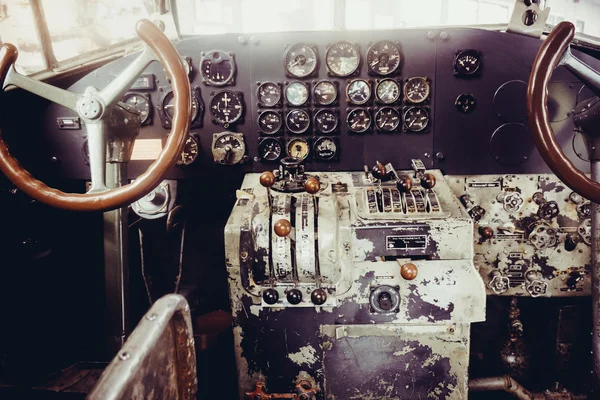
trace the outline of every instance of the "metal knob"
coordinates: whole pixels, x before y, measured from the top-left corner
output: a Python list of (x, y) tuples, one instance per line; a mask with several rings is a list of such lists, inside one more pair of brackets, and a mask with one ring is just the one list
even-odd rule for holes
[(272, 186), (275, 182), (275, 177), (273, 173), (269, 171), (266, 171), (261, 174), (259, 179), (262, 186), (268, 188)]
[(320, 182), (317, 178), (313, 177), (309, 177), (305, 182), (304, 187), (307, 193), (312, 194), (316, 194), (320, 189)]
[(285, 237), (289, 235), (292, 227), (290, 222), (289, 221), (284, 219), (279, 219), (281, 220), (276, 221), (274, 226), (274, 230), (276, 234), (280, 237)]
[(311, 294), (311, 301), (316, 305), (321, 305), (325, 303), (327, 299), (327, 293), (324, 289), (320, 288), (316, 288)]
[(413, 280), (417, 277), (418, 273), (418, 269), (417, 266), (411, 263), (407, 263), (401, 266), (401, 276), (406, 280)]
[(436, 179), (434, 175), (430, 173), (425, 173), (421, 179), (421, 186), (426, 189), (432, 189), (436, 184)]
[(400, 176), (396, 183), (397, 189), (402, 193), (407, 193), (411, 191), (413, 184), (412, 180), (409, 176), (403, 175), (401, 176)]
[(484, 240), (488, 240), (492, 238), (494, 236), (494, 232), (492, 228), (488, 226), (483, 226), (479, 228), (479, 232), (481, 236)]

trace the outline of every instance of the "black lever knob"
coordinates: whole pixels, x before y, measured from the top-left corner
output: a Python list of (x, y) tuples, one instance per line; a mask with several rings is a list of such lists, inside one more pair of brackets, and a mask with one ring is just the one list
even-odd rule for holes
[(279, 300), (279, 296), (278, 292), (274, 289), (272, 288), (268, 288), (270, 289), (266, 289), (263, 293), (263, 299), (267, 304), (271, 305), (275, 304)]
[(311, 301), (316, 305), (321, 305), (325, 303), (327, 299), (327, 293), (324, 289), (320, 288), (316, 288), (311, 294)]
[(401, 176), (400, 176), (396, 183), (397, 189), (402, 193), (407, 193), (411, 191), (413, 184), (412, 180), (409, 176), (403, 175)]
[(430, 173), (425, 173), (421, 179), (421, 186), (426, 189), (432, 189), (436, 184), (436, 179), (434, 175)]
[(378, 161), (377, 161), (375, 166), (373, 167), (371, 172), (372, 172), (373, 177), (380, 180), (384, 178), (386, 175), (386, 170), (384, 165)]
[(286, 295), (287, 299), (290, 304), (295, 305), (299, 304), (302, 300), (302, 293), (300, 290), (296, 289), (290, 289), (287, 293)]

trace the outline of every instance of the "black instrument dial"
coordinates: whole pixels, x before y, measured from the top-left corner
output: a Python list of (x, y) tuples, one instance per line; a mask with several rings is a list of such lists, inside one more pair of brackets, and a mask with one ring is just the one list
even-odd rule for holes
[(303, 110), (290, 110), (286, 116), (286, 120), (285, 121), (287, 129), (291, 132), (296, 134), (300, 134), (305, 132), (309, 128), (310, 124), (310, 118), (307, 112)]
[(307, 141), (303, 139), (297, 138), (288, 142), (287, 147), (287, 152), (288, 156), (300, 161), (306, 159), (310, 153), (310, 149)]
[(227, 90), (223, 90), (214, 94), (211, 99), (210, 106), (211, 113), (215, 122), (222, 124), (226, 127), (239, 120), (243, 113), (243, 104), (240, 93)]
[(326, 65), (331, 74), (338, 76), (348, 76), (354, 73), (358, 69), (360, 62), (360, 54), (356, 45), (348, 41), (341, 41), (331, 45), (327, 50), (325, 60), (326, 58)]
[(389, 79), (384, 79), (378, 82), (376, 88), (376, 97), (379, 102), (386, 104), (390, 104), (395, 102), (399, 100), (400, 94), (400, 86), (396, 80), (387, 78)]
[(301, 78), (307, 77), (315, 72), (317, 65), (317, 55), (313, 47), (303, 43), (297, 43), (287, 47), (284, 53), (284, 68), (287, 74), (294, 77)]
[[(164, 97), (163, 104), (163, 108), (165, 113), (168, 118), (172, 121), (174, 116), (174, 95), (172, 91)], [(192, 100), (191, 117), (190, 119), (192, 122), (195, 121), (198, 115), (198, 102), (192, 94)]]
[(347, 87), (347, 97), (349, 102), (356, 105), (360, 105), (364, 104), (370, 100), (371, 94), (371, 89), (370, 84), (365, 80), (361, 79), (357, 79), (350, 82)]
[(481, 55), (479, 51), (470, 49), (472, 50), (464, 50), (459, 52), (456, 56), (454, 64), (454, 71), (455, 75), (466, 76), (472, 75), (476, 74), (479, 70), (481, 65)]
[(407, 130), (415, 132), (419, 132), (424, 130), (428, 126), (429, 122), (429, 113), (426, 108), (420, 107), (411, 107), (405, 111), (404, 116), (404, 124)]
[(325, 106), (334, 103), (337, 98), (337, 86), (333, 82), (329, 81), (319, 81), (314, 87), (313, 91), (314, 95), (314, 99), (317, 104)]
[(259, 143), (259, 147), (258, 151), (260, 159), (268, 161), (275, 161), (279, 159), (283, 153), (283, 149), (281, 143), (277, 139), (271, 138), (265, 138)]
[(309, 95), (308, 89), (306, 85), (300, 82), (291, 82), (285, 89), (285, 96), (288, 103), (293, 106), (300, 106), (304, 104), (308, 101)]
[(383, 40), (384, 41), (379, 41), (372, 44), (367, 51), (367, 64), (370, 71), (378, 75), (383, 75), (383, 76), (391, 74), (399, 67), (401, 59), (400, 51), (397, 45), (391, 41)]
[(228, 84), (232, 84), (235, 76), (236, 67), (233, 55), (234, 54), (219, 50), (214, 50), (204, 54), (200, 64), (200, 69), (203, 81), (205, 84), (215, 86), (224, 86)]
[(371, 116), (367, 110), (359, 109), (354, 109), (348, 113), (347, 119), (348, 127), (352, 132), (358, 133), (362, 133), (366, 131), (370, 128), (371, 124)]
[(279, 113), (274, 111), (268, 110), (261, 113), (258, 118), (258, 125), (260, 130), (265, 134), (271, 135), (277, 133), (280, 129), (282, 125), (282, 119)]
[(416, 104), (424, 102), (429, 96), (430, 92), (430, 87), (429, 83), (427, 79), (423, 77), (413, 77), (408, 79), (404, 86), (404, 93), (407, 100), (412, 103)]
[(122, 102), (126, 104), (135, 108), (140, 114), (141, 123), (142, 125), (148, 122), (150, 117), (151, 107), (149, 99), (145, 95), (138, 93), (132, 92), (128, 93), (123, 97)]
[(396, 130), (398, 128), (400, 121), (400, 116), (399, 112), (395, 109), (391, 107), (383, 107), (377, 112), (375, 116), (375, 120), (376, 126), (379, 130), (389, 132)]
[(259, 107), (272, 107), (277, 106), (281, 99), (282, 92), (280, 87), (277, 83), (271, 82), (263, 82), (258, 88), (257, 92), (257, 96), (259, 103)]
[(184, 147), (181, 153), (180, 157), (177, 161), (177, 165), (189, 165), (193, 163), (197, 159), (199, 152), (199, 145), (198, 141), (195, 137), (190, 135), (186, 140)]
[(338, 152), (338, 148), (336, 143), (333, 138), (325, 137), (321, 137), (316, 140), (313, 147), (313, 153), (315, 158), (326, 161), (331, 160), (337, 157)]
[(338, 124), (338, 118), (337, 114), (330, 110), (325, 110), (325, 109), (317, 112), (315, 116), (315, 127), (318, 132), (323, 133), (331, 133), (337, 128)]

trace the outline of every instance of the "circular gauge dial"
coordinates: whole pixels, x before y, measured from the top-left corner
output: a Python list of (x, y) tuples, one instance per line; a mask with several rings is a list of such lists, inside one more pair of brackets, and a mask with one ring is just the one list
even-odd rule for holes
[(393, 73), (399, 67), (401, 59), (400, 51), (397, 45), (391, 41), (383, 40), (384, 41), (379, 41), (372, 44), (367, 51), (367, 63), (368, 67), (373, 73), (384, 76)]
[(124, 103), (135, 108), (140, 114), (141, 123), (144, 124), (149, 120), (151, 107), (149, 101), (145, 96), (138, 93), (127, 93), (122, 100)]
[(390, 107), (383, 107), (377, 112), (375, 116), (375, 120), (376, 126), (379, 130), (389, 132), (396, 130), (399, 125), (400, 121), (400, 116), (399, 112), (395, 109)]
[(293, 133), (299, 134), (305, 132), (309, 128), (310, 124), (310, 118), (307, 112), (303, 110), (290, 110), (286, 116), (286, 126), (289, 131)]
[(376, 96), (378, 101), (385, 104), (390, 104), (395, 102), (399, 99), (400, 95), (400, 86), (396, 80), (392, 79), (385, 79), (378, 82), (376, 88)]
[(268, 110), (270, 111), (265, 111), (260, 114), (258, 118), (258, 125), (260, 130), (264, 133), (269, 135), (277, 133), (280, 129), (282, 125), (282, 120), (281, 115), (277, 112)]
[(283, 149), (281, 143), (276, 139), (270, 138), (266, 138), (260, 142), (258, 152), (259, 156), (262, 160), (271, 161), (275, 161), (279, 159), (283, 153)]
[(415, 104), (424, 102), (428, 97), (430, 93), (430, 87), (429, 83), (426, 78), (420, 77), (413, 77), (406, 82), (404, 86), (404, 92), (406, 97), (408, 101)]
[(257, 95), (259, 103), (259, 106), (267, 107), (271, 107), (275, 106), (280, 102), (282, 93), (279, 85), (273, 82), (263, 82), (258, 88)]
[(314, 149), (313, 147), (315, 157), (321, 160), (330, 160), (334, 159), (337, 155), (338, 150), (336, 142), (331, 138), (326, 137), (322, 137), (317, 139), (314, 144)]
[(188, 136), (185, 143), (179, 159), (177, 161), (177, 165), (189, 165), (193, 163), (197, 159), (199, 152), (199, 144), (197, 140), (194, 136)]
[(213, 117), (216, 122), (227, 126), (237, 121), (241, 118), (243, 111), (243, 106), (241, 98), (235, 93), (231, 91), (225, 90), (216, 93), (211, 99), (210, 107)]
[(337, 98), (337, 86), (333, 82), (329, 81), (320, 81), (315, 85), (313, 90), (314, 94), (314, 99), (317, 104), (325, 106), (334, 103)]
[(371, 117), (368, 111), (361, 109), (356, 109), (351, 111), (350, 111), (347, 117), (348, 128), (352, 131), (357, 133), (361, 133), (366, 131), (370, 128), (371, 124)]
[(292, 82), (286, 87), (285, 91), (285, 95), (287, 102), (291, 105), (296, 106), (300, 106), (306, 103), (308, 100), (309, 95), (307, 86), (300, 82)]
[(365, 80), (361, 79), (357, 79), (350, 82), (347, 87), (347, 95), (349, 102), (357, 105), (361, 105), (367, 103), (371, 96), (371, 89), (370, 84)]
[(479, 70), (481, 63), (480, 52), (476, 50), (462, 50), (456, 57), (454, 65), (456, 74), (466, 76), (475, 74)]
[(316, 113), (315, 118), (315, 127), (318, 132), (323, 133), (331, 133), (337, 128), (338, 124), (338, 119), (337, 114), (332, 111), (328, 110), (321, 110)]
[(235, 62), (233, 58), (229, 53), (219, 50), (213, 50), (204, 55), (200, 63), (200, 69), (202, 77), (205, 83), (215, 86), (223, 86), (233, 82), (235, 71)]
[(299, 78), (303, 78), (313, 74), (317, 66), (317, 54), (313, 48), (303, 43), (297, 43), (287, 47), (284, 54), (284, 67), (286, 72), (290, 75)]
[(244, 159), (246, 149), (244, 140), (242, 134), (227, 131), (213, 135), (212, 151), (215, 162), (224, 165), (233, 165), (242, 162)]
[(341, 41), (331, 45), (327, 50), (326, 55), (326, 63), (327, 67), (332, 74), (339, 76), (348, 76), (355, 72), (358, 68), (360, 63), (360, 54), (358, 48), (352, 43), (348, 41)]
[(287, 155), (297, 160), (305, 160), (308, 156), (310, 151), (309, 146), (306, 140), (297, 138), (292, 140), (288, 142), (287, 147)]
[[(174, 116), (174, 96), (172, 91), (165, 96), (163, 103), (163, 108), (166, 115), (171, 121)], [(192, 94), (192, 105), (190, 121), (195, 121), (198, 115), (198, 102), (195, 96)]]
[(428, 111), (424, 108), (420, 107), (411, 107), (405, 112), (404, 117), (404, 123), (407, 130), (415, 132), (419, 132), (424, 130), (428, 126), (429, 122), (429, 115)]

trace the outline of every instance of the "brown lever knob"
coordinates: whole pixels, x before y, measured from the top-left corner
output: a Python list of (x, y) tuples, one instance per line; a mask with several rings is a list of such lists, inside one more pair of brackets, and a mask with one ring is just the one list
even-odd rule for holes
[(262, 186), (268, 188), (272, 186), (275, 182), (275, 177), (273, 173), (269, 171), (266, 171), (261, 174), (259, 179)]
[(372, 172), (373, 177), (377, 179), (381, 179), (385, 177), (386, 173), (386, 171), (385, 167), (381, 162), (377, 161), (375, 166), (373, 167), (371, 172)]
[(413, 280), (417, 277), (418, 271), (418, 270), (417, 266), (411, 263), (407, 263), (401, 266), (401, 275), (404, 279), (409, 280)]
[(312, 194), (316, 194), (320, 189), (320, 182), (317, 178), (313, 177), (309, 177), (305, 182), (304, 187), (307, 193)]
[(488, 240), (492, 238), (494, 236), (494, 232), (492, 228), (488, 226), (483, 226), (479, 228), (479, 232), (481, 236), (484, 240)]
[(274, 229), (275, 233), (280, 237), (285, 237), (289, 235), (292, 227), (290, 222), (287, 220), (283, 219), (279, 219), (279, 220), (275, 222)]
[(401, 176), (400, 176), (396, 183), (397, 189), (402, 193), (407, 193), (411, 191), (413, 184), (412, 180), (409, 176), (403, 175)]
[(426, 189), (432, 189), (436, 184), (436, 179), (434, 175), (430, 173), (425, 173), (421, 179), (421, 186)]

